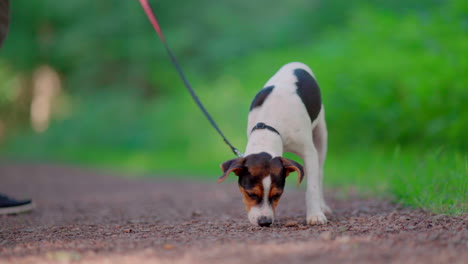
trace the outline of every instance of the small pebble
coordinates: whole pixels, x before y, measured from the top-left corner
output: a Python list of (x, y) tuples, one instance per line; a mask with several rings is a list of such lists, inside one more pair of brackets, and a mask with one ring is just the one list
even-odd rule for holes
[(201, 211), (197, 210), (195, 211), (193, 211), (192, 214), (193, 217), (201, 216), (202, 215)]
[(175, 248), (175, 246), (171, 244), (165, 244), (164, 243), (163, 248), (167, 250), (171, 250)]
[(130, 233), (134, 231), (131, 229), (124, 229), (125, 234), (126, 233)]
[(436, 221), (441, 220), (442, 220), (447, 216), (443, 214), (438, 214), (440, 215), (436, 215), (431, 218)]
[(294, 227), (298, 226), (298, 222), (293, 220), (290, 220), (286, 222), (285, 226), (288, 227)]

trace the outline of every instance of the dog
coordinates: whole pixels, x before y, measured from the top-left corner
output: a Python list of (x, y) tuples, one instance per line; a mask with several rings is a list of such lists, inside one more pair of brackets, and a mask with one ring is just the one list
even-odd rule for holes
[[(302, 181), (305, 174), (307, 178), (306, 203), (306, 219), (308, 224), (313, 225), (324, 224), (328, 221), (324, 213), (331, 213), (330, 208), (326, 205), (323, 195), (323, 170), (327, 149), (327, 131), (324, 108), (319, 88), (312, 70), (305, 63), (293, 62), (285, 65), (273, 76), (257, 94), (251, 103), (247, 129), (248, 141), (244, 157), (229, 160), (221, 164), (223, 175), (217, 180), (222, 183), (231, 172), (238, 176), (238, 183), (248, 215), (248, 219), (254, 225), (263, 226), (269, 226), (275, 221), (275, 211), (284, 189), (286, 177), (293, 172), (298, 173), (298, 186)], [(295, 161), (282, 157), (284, 152), (292, 152), (303, 159), (304, 167)]]

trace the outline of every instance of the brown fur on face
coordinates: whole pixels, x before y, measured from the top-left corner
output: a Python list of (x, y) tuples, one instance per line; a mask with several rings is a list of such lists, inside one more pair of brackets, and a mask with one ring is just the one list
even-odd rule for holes
[(276, 187), (277, 186), (272, 186), (270, 191), (269, 198), (270, 199), (273, 211), (275, 211), (276, 208), (278, 204), (280, 199), (283, 192), (283, 190)]
[[(256, 154), (252, 154), (246, 157), (231, 160), (224, 162), (221, 166), (223, 174), (217, 181), (222, 182), (233, 171), (238, 177), (239, 188), (243, 196), (243, 201), (248, 212), (253, 206), (260, 205), (265, 202), (270, 203), (274, 211), (278, 204), (284, 188), (285, 182), (285, 178), (293, 171), (298, 171), (298, 182), (302, 181), (303, 169), (301, 165), (291, 160), (280, 157), (272, 158), (270, 154), (263, 152)], [(271, 176), (271, 184), (270, 191), (268, 195), (268, 201), (264, 201), (264, 192), (262, 180), (267, 176)]]
[(258, 197), (263, 197), (263, 186), (256, 186), (251, 190), (250, 190), (247, 192), (243, 187), (239, 185), (239, 188), (241, 192), (243, 195), (243, 202), (246, 208), (247, 212), (249, 212), (252, 207), (258, 205), (259, 203), (258, 199), (255, 199), (250, 196), (251, 195), (255, 195)]

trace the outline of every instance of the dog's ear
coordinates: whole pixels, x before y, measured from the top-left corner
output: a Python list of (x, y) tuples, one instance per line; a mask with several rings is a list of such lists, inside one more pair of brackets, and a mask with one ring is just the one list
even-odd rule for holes
[(285, 170), (286, 175), (284, 176), (287, 176), (292, 172), (296, 171), (298, 174), (298, 181), (297, 185), (301, 185), (299, 184), (302, 182), (304, 175), (304, 171), (303, 166), (296, 162), (292, 160), (281, 157), (281, 161)]
[(222, 172), (223, 170), (223, 174), (222, 176), (218, 178), (217, 182), (220, 183), (224, 181), (231, 172), (234, 172), (239, 177), (241, 172), (244, 168), (245, 158), (237, 158), (235, 159), (229, 160), (225, 162), (220, 165)]

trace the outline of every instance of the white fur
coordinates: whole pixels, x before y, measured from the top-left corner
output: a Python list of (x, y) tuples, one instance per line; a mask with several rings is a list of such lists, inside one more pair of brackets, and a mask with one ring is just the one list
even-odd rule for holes
[(262, 181), (264, 193), (263, 201), (260, 205), (252, 207), (249, 212), (248, 215), (249, 221), (254, 225), (258, 225), (258, 219), (263, 216), (268, 218), (274, 221), (274, 215), (273, 210), (268, 198), (271, 186), (271, 176), (266, 176)]
[[(263, 152), (270, 153), (272, 157), (281, 156), (285, 152), (291, 152), (301, 157), (304, 162), (304, 167), (307, 180), (306, 203), (308, 224), (323, 224), (327, 222), (324, 212), (331, 212), (324, 200), (322, 186), (323, 168), (327, 147), (327, 134), (323, 104), (317, 118), (311, 122), (306, 108), (301, 99), (296, 92), (297, 77), (293, 73), (295, 69), (302, 68), (314, 76), (311, 69), (303, 63), (294, 62), (285, 65), (266, 83), (264, 87), (275, 85), (273, 90), (262, 105), (253, 109), (249, 114), (247, 131), (248, 135), (248, 141), (245, 155)], [(280, 135), (266, 129), (257, 129), (251, 133), (252, 129), (258, 122), (262, 122), (276, 129)], [(250, 214), (252, 214), (252, 218), (260, 213), (267, 213), (267, 209), (257, 208), (252, 212), (253, 207), (248, 217), (253, 224)], [(281, 107), (286, 105), (289, 107)]]

